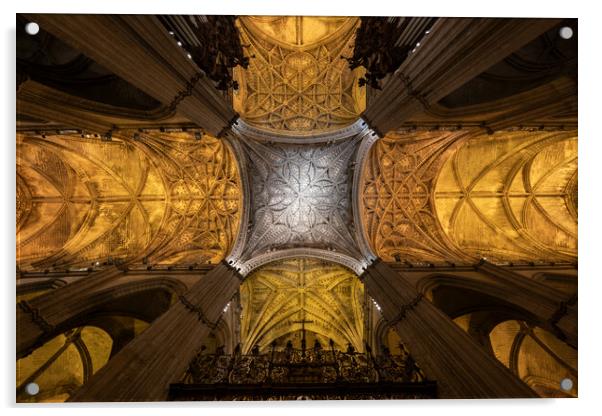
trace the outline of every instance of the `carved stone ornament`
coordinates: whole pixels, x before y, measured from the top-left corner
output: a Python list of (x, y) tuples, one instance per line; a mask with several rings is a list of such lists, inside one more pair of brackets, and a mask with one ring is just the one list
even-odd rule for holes
[(360, 238), (356, 235), (352, 205), (352, 185), (359, 146), (364, 141), (374, 141), (374, 136), (361, 120), (350, 127), (320, 138), (323, 143), (297, 144), (293, 136), (270, 133), (260, 133), (253, 128), (247, 136), (248, 127), (239, 121), (233, 130), (236, 137), (231, 139), (241, 164), (245, 165), (248, 174), (245, 198), (249, 203), (248, 210), (250, 217), (244, 216), (241, 232), (232, 252), (227, 261), (245, 275), (257, 267), (267, 262), (290, 256), (292, 252), (303, 257), (315, 257), (343, 264), (359, 274), (368, 264), (369, 258), (358, 242)]

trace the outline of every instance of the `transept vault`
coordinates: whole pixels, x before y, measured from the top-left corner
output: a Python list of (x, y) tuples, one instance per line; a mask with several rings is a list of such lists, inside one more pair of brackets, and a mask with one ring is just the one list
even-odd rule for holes
[(350, 56), (353, 48), (355, 33), (360, 19), (344, 17), (339, 18), (298, 16), (246, 16), (238, 19), (242, 43), (249, 45), (250, 66), (247, 70), (236, 70), (241, 88), (234, 93), (233, 106), (245, 121), (257, 127), (269, 130), (295, 132), (311, 136), (319, 132), (335, 130), (355, 122), (365, 107), (365, 88), (359, 88), (357, 80), (362, 70), (350, 70), (340, 56)]
[[(577, 25), (573, 19), (387, 18), (387, 34), (380, 18), (290, 16), (207, 16), (18, 15), (18, 23), (39, 22), (42, 31), (35, 38), (18, 29), (17, 131), (16, 144), (17, 388), (18, 401), (150, 401), (189, 397), (175, 386), (193, 380), (251, 380), (251, 369), (223, 363), (263, 362), (280, 354), (292, 368), (328, 350), (339, 366), (320, 381), (361, 376), (342, 366), (346, 359), (371, 372), (361, 380), (387, 380), (383, 368), (417, 390), (403, 390), (401, 398), (565, 397), (577, 395), (577, 261), (578, 189), (576, 40), (557, 37), (559, 27)], [(44, 395), (28, 397), (25, 388), (31, 381), (42, 385)], [(318, 373), (291, 373), (288, 380), (309, 380)], [(575, 381), (571, 389), (558, 389), (558, 376)], [(221, 46), (201, 53), (209, 38)], [(213, 78), (222, 71), (231, 77), (220, 84)], [(392, 51), (404, 51), (403, 59), (389, 59)], [(220, 32), (207, 23), (232, 26)]]

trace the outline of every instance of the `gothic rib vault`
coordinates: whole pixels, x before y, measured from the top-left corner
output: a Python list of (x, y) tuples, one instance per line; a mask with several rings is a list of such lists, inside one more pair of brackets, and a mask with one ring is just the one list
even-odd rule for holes
[(249, 352), (255, 345), (267, 351), (273, 342), (281, 346), (290, 338), (296, 346), (300, 345), (301, 337), (306, 336), (308, 348), (313, 346), (316, 339), (326, 348), (333, 339), (338, 350), (345, 350), (350, 343), (357, 351), (363, 351), (364, 319), (361, 306), (364, 294), (363, 285), (350, 270), (338, 264), (310, 258), (296, 258), (273, 262), (250, 274), (241, 287), (241, 303), (243, 311), (241, 321), (241, 336), (243, 352)]
[(232, 153), (226, 144), (209, 136), (199, 143), (190, 133), (174, 133), (170, 134), (144, 133), (135, 141), (114, 140), (109, 142), (73, 134), (38, 137), (23, 135), (17, 136), (17, 224), (17, 264), (22, 271), (49, 268), (88, 268), (107, 261), (142, 262), (149, 264), (218, 264), (230, 250), (238, 231), (242, 199), (240, 176)]
[[(472, 105), (467, 126), (444, 126), (446, 114), (424, 113), (432, 125), (412, 126), (413, 120), (379, 137), (361, 117), (366, 105), (366, 88), (358, 85), (361, 70), (350, 71), (342, 57), (351, 54), (358, 18), (282, 17), (239, 17), (237, 24), (250, 61), (249, 69), (237, 68), (234, 75), (242, 88), (232, 93), (232, 105), (240, 115), (216, 137), (172, 115), (146, 128), (118, 128), (112, 137), (82, 129), (25, 129), (17, 135), (17, 265), (21, 273), (71, 273), (124, 264), (136, 273), (174, 271), (199, 277), (223, 260), (239, 272), (244, 281), (212, 329), (213, 348), (236, 334), (245, 354), (257, 347), (266, 352), (272, 342), (279, 344), (307, 337), (309, 348), (315, 339), (325, 346), (331, 338), (338, 349), (365, 351), (365, 342), (399, 349), (400, 340), (359, 278), (377, 258), (416, 277), (414, 283), (437, 270), (460, 267), (469, 277), (476, 273), (472, 266), (484, 257), (496, 265), (575, 263), (577, 259), (577, 131), (560, 116), (543, 119), (550, 128), (510, 125), (489, 131), (474, 121), (481, 114)], [(537, 371), (557, 366), (547, 359), (528, 367), (533, 343), (554, 345), (553, 334), (510, 319), (485, 335), (496, 357), (519, 376), (551, 390), (548, 371), (545, 385)], [(479, 314), (452, 317), (469, 333)], [(576, 360), (570, 347), (563, 346), (567, 361), (562, 368), (570, 374)], [(423, 300), (419, 296), (407, 304), (395, 305), (403, 314)], [(172, 293), (167, 303), (183, 304), (180, 291)], [(513, 362), (507, 350), (511, 342), (518, 345)], [(568, 281), (573, 278), (556, 274), (550, 281)], [(65, 334), (53, 341), (54, 347), (68, 338)], [(177, 51), (173, 34), (165, 36)], [(78, 363), (76, 385), (83, 379)], [(28, 80), (24, 92), (36, 91)], [(106, 344), (97, 356), (108, 356)], [(160, 123), (177, 120), (169, 129)], [(452, 115), (463, 115), (461, 106)]]
[(294, 132), (311, 136), (319, 132), (334, 130), (353, 123), (365, 107), (365, 88), (359, 88), (357, 80), (362, 70), (351, 71), (341, 56), (351, 56), (359, 19), (346, 17), (337, 18), (298, 16), (243, 16), (237, 20), (243, 44), (248, 45), (247, 53), (250, 58), (250, 67), (245, 71), (238, 68), (235, 72), (241, 88), (234, 93), (234, 107), (244, 120), (257, 127), (277, 132)]
[(492, 135), (480, 134), (471, 136), (460, 132), (434, 132), (392, 133), (377, 142), (368, 155), (360, 186), (360, 202), (358, 209), (361, 214), (363, 229), (375, 253), (386, 261), (439, 263), (444, 262), (469, 263), (485, 257), (498, 263), (519, 262), (572, 261), (576, 260), (577, 238), (576, 192), (577, 186), (577, 132), (500, 131)]

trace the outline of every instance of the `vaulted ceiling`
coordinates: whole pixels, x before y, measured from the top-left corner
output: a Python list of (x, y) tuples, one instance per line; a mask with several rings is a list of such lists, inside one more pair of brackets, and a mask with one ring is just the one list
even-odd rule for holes
[(303, 329), (306, 331), (307, 347), (312, 348), (315, 340), (319, 341), (323, 348), (327, 348), (330, 340), (334, 341), (337, 349), (344, 350), (350, 343), (358, 352), (363, 350), (364, 321), (363, 316), (364, 291), (363, 285), (352, 271), (337, 264), (314, 259), (285, 259), (262, 267), (252, 273), (243, 283), (240, 290), (242, 307), (241, 336), (243, 351), (248, 351), (256, 345), (266, 351), (274, 341), (281, 348), (291, 339), (295, 348), (299, 348)]
[(502, 131), (491, 135), (484, 134), (470, 135), (466, 131), (444, 132), (394, 133), (377, 142), (371, 149), (362, 174), (360, 209), (364, 229), (375, 253), (387, 261), (434, 262), (471, 262), (484, 257), (496, 262), (575, 261), (577, 253), (577, 132)]
[(247, 46), (246, 53), (251, 57), (248, 70), (236, 69), (236, 76), (241, 87), (233, 96), (234, 107), (245, 121), (260, 128), (301, 133), (315, 133), (340, 128), (355, 122), (365, 106), (365, 88), (360, 88), (357, 81), (360, 70), (351, 71), (342, 56), (350, 56), (354, 46), (355, 32), (359, 25), (359, 19), (344, 17), (270, 16), (242, 16), (238, 20), (242, 43)]
[(488, 136), (469, 139), (445, 161), (438, 176), (434, 191), (434, 198), (438, 220), (446, 234), (462, 252), (475, 258), (486, 257), (496, 262), (523, 261), (574, 261), (577, 257), (577, 141), (576, 132), (502, 132)]
[[(233, 71), (240, 86), (230, 97), (241, 118), (224, 141), (182, 123), (178, 115), (60, 39), (43, 30), (38, 38), (19, 34), (18, 63), (28, 79), (20, 85), (18, 110), (23, 133), (17, 136), (17, 260), (20, 268), (83, 267), (113, 259), (151, 264), (207, 264), (227, 258), (247, 272), (275, 258), (273, 251), (308, 249), (327, 251), (357, 260), (357, 269), (373, 255), (392, 262), (471, 262), (484, 256), (495, 261), (573, 261), (577, 254), (577, 133), (570, 126), (570, 105), (558, 110), (555, 121), (541, 117), (542, 124), (552, 123), (554, 132), (520, 125), (494, 131), (484, 122), (485, 128), (473, 127), (479, 117), (501, 117), (529, 94), (540, 98), (549, 88), (572, 99), (576, 67), (575, 40), (563, 41), (550, 29), (422, 112), (416, 113), (408, 122), (377, 141), (368, 132), (370, 127), (358, 120), (366, 106), (366, 87), (358, 84), (363, 69), (350, 70), (345, 57), (352, 56), (359, 17), (243, 16), (235, 21), (250, 66)], [(41, 121), (31, 117), (40, 113), (42, 104), (49, 110), (47, 123), (54, 127), (60, 111), (72, 112), (69, 121), (84, 119), (93, 126), (129, 118), (160, 116), (146, 128), (117, 127), (114, 138), (100, 131), (60, 129), (40, 135)], [(178, 27), (170, 42), (199, 22), (177, 17), (165, 17)], [(401, 18), (412, 30), (425, 26), (422, 19)], [(111, 97), (110, 90), (126, 91), (110, 83), (128, 84), (126, 96)], [(517, 87), (508, 94), (498, 94), (503, 83)], [(430, 125), (457, 121), (454, 128)], [(414, 61), (421, 56), (417, 45), (412, 56)], [(179, 126), (165, 130), (161, 121)], [(372, 91), (374, 100), (383, 94)]]
[[(315, 342), (363, 351), (368, 329), (381, 317), (357, 277), (374, 258), (409, 266), (473, 264), (483, 257), (496, 264), (547, 262), (576, 262), (578, 217), (577, 40), (558, 37), (558, 25), (570, 23), (577, 33), (577, 20), (532, 19), (529, 25), (511, 19), (393, 18), (404, 30), (397, 43), (412, 41), (413, 48), (401, 67), (381, 79), (382, 91), (359, 85), (367, 70), (349, 68), (361, 19), (353, 17), (239, 16), (235, 23), (249, 68), (236, 67), (232, 73), (240, 88), (221, 92), (185, 48), (201, 44), (195, 34), (200, 16), (80, 16), (42, 15), (39, 37), (26, 36), (22, 28), (28, 16), (18, 16), (17, 54), (16, 261), (20, 271), (76, 270), (124, 262), (139, 270), (161, 266), (193, 267), (226, 261), (246, 277), (240, 287), (240, 340), (244, 352), (292, 342), (296, 348), (304, 335), (309, 349)], [(551, 336), (520, 321), (506, 321), (490, 332), (494, 354), (536, 388), (545, 390), (556, 365), (570, 376), (577, 363), (569, 350), (567, 362), (549, 361), (538, 351), (558, 348)], [(79, 362), (70, 371), (66, 386), (81, 384), (84, 373)], [(91, 27), (99, 36), (85, 37)], [(462, 327), (466, 316), (455, 320)], [(78, 355), (75, 346), (67, 354)]]
[(144, 262), (151, 264), (217, 264), (230, 250), (239, 229), (242, 198), (240, 176), (233, 154), (226, 144), (208, 135), (199, 140), (189, 133), (155, 134), (139, 134), (137, 141), (105, 140), (74, 134), (66, 134), (41, 137), (25, 134), (17, 136), (17, 263), (22, 270), (51, 268), (88, 268), (97, 262), (124, 261)]
[[(346, 60), (353, 52), (360, 18), (332, 17), (242, 16), (235, 21), (249, 66), (233, 71), (240, 88), (221, 95), (193, 75), (199, 71), (183, 49), (197, 20), (180, 16), (123, 18), (89, 17), (100, 31), (109, 23), (154, 33), (157, 50), (136, 50), (148, 65), (135, 70), (158, 79), (170, 71), (178, 72), (157, 90), (158, 81), (144, 81), (130, 73), (130, 62), (90, 43), (75, 42), (67, 33), (67, 24), (76, 33), (86, 22), (84, 17), (54, 26), (46, 15), (39, 38), (18, 33), (19, 70), (17, 160), (17, 263), (22, 270), (57, 268), (83, 268), (116, 260), (147, 264), (190, 265), (230, 261), (246, 273), (273, 260), (313, 254), (345, 265), (358, 273), (375, 255), (389, 262), (470, 263), (484, 256), (497, 262), (575, 261), (577, 253), (577, 162), (575, 40), (563, 41), (551, 23), (542, 23), (542, 34), (517, 45), (515, 51), (432, 104), (401, 76), (384, 78), (383, 93), (358, 86), (364, 69), (350, 70)], [(407, 95), (420, 109), (379, 139), (362, 119), (381, 96)], [(427, 46), (441, 28), (473, 24), (461, 19), (438, 19), (433, 31), (424, 32), (425, 19), (400, 17), (409, 25), (400, 40), (420, 29)], [(435, 65), (442, 61), (417, 44), (406, 67), (427, 58)], [(207, 134), (233, 115), (229, 100), (240, 116), (214, 136)], [(126, 37), (124, 45), (130, 48), (155, 47)], [(196, 119), (205, 117), (207, 126), (199, 126)], [(102, 65), (78, 49), (92, 53)], [(441, 73), (432, 65), (429, 76)], [(170, 59), (151, 59), (167, 53)], [(175, 28), (167, 32), (166, 20)], [(116, 88), (124, 94), (111, 96)]]
[[(347, 136), (342, 136), (336, 144), (317, 143), (312, 145), (292, 143), (270, 143), (269, 140), (285, 140), (291, 138), (273, 135), (262, 141), (254, 140), (240, 129), (239, 156), (245, 165), (249, 183), (245, 198), (249, 201), (248, 233), (240, 236), (230, 257), (243, 274), (272, 260), (282, 252), (303, 253), (307, 255), (311, 252), (321, 257), (336, 256), (347, 261), (338, 261), (354, 268), (354, 263), (361, 262), (362, 255), (358, 247), (358, 238), (353, 227), (353, 211), (351, 193), (354, 179), (349, 167), (364, 136), (362, 129), (351, 129)], [(306, 140), (302, 137), (294, 140)]]

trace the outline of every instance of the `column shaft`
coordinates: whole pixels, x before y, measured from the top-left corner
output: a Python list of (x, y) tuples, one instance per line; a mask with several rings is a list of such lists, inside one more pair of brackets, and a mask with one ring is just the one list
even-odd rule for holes
[(435, 103), (510, 54), (526, 44), (558, 23), (559, 19), (505, 19), (483, 18), (440, 18), (432, 27), (429, 35), (424, 38), (416, 52), (408, 57), (397, 71), (388, 79), (381, 92), (372, 97), (369, 105), (363, 115), (373, 129), (381, 135), (399, 127), (415, 113), (428, 109), (430, 105)]
[(23, 82), (17, 92), (17, 113), (44, 120), (56, 122), (66, 127), (78, 128), (89, 132), (102, 134), (117, 129), (135, 128), (139, 126), (160, 128), (166, 123), (171, 123), (173, 119), (178, 120), (183, 120), (175, 116), (175, 112), (169, 110), (162, 106), (150, 111), (136, 110), (104, 104), (71, 95), (30, 79)]
[(173, 37), (169, 35), (156, 16), (148, 15), (88, 15), (32, 14), (27, 17), (40, 24), (40, 27), (62, 40), (125, 80), (203, 128), (210, 134), (217, 135), (227, 127), (236, 114), (225, 98), (214, 86), (214, 82), (207, 78), (178, 45)]
[[(23, 114), (41, 119), (63, 123), (67, 126), (81, 128), (92, 132), (103, 133), (110, 131), (113, 125), (107, 118), (95, 113), (91, 111), (85, 111), (72, 102), (68, 103), (59, 99), (68, 96), (65, 94), (31, 80), (28, 80), (22, 83), (17, 95), (17, 112)], [(71, 99), (76, 99), (77, 97), (70, 96)]]
[(239, 274), (228, 265), (221, 263), (203, 277), (183, 295), (165, 314), (160, 317), (146, 330), (127, 345), (118, 353), (78, 391), (68, 401), (161, 401), (167, 399), (170, 384), (178, 381), (184, 374), (190, 362), (219, 320), (225, 305), (237, 291), (240, 283)]
[(491, 398), (538, 397), (531, 389), (513, 374), (501, 363), (490, 355), (446, 315), (425, 298), (401, 275), (379, 260), (372, 264), (362, 277), (367, 291), (381, 307), (384, 318), (395, 327), (401, 339), (428, 377), (437, 381), (440, 398)]

